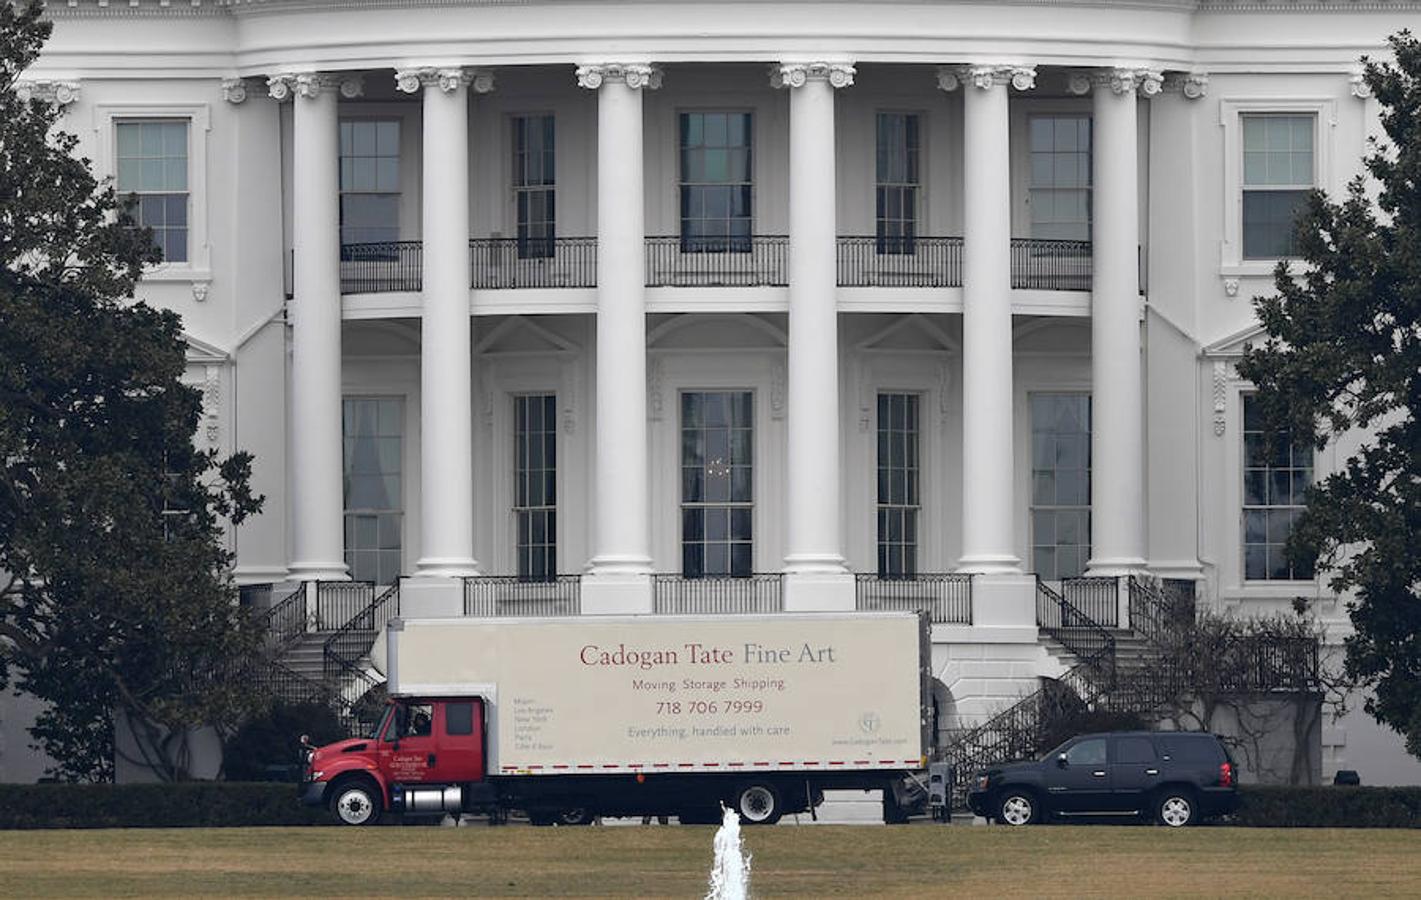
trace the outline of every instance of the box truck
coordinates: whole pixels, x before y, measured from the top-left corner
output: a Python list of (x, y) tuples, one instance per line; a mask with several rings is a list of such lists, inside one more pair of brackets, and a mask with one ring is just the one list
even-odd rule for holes
[(925, 616), (910, 612), (695, 616), (591, 616), (549, 619), (516, 618), (396, 619), (388, 625), (386, 664), (390, 702), (369, 737), (309, 749), (301, 788), (304, 803), (327, 806), (342, 824), (371, 824), (385, 815), (525, 812), (534, 824), (585, 823), (598, 816), (677, 816), (684, 822), (718, 821), (720, 803), (735, 808), (746, 823), (774, 823), (784, 814), (812, 810), (829, 788), (901, 791), (904, 778), (923, 770), (933, 749), (928, 626)]

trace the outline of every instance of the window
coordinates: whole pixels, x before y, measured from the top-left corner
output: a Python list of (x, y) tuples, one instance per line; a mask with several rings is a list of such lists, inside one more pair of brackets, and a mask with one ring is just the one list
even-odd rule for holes
[(555, 247), (555, 172), (554, 117), (550, 115), (517, 116), (512, 120), (513, 187), (515, 206), (518, 258), (544, 258), (553, 256)]
[(1068, 763), (1072, 765), (1104, 765), (1107, 760), (1106, 738), (1092, 738), (1080, 742), (1071, 747), (1066, 753)]
[(557, 574), (556, 481), (556, 397), (552, 394), (515, 396), (515, 502), (517, 574), (523, 581), (552, 581)]
[(1222, 746), (1212, 737), (1205, 735), (1199, 737), (1167, 736), (1159, 737), (1163, 759), (1181, 762), (1212, 763), (1221, 762), (1226, 758), (1220, 751)]
[(473, 734), (473, 702), (446, 702), (444, 706), (445, 716), (445, 734), (453, 736), (464, 736)]
[(919, 491), (919, 398), (916, 394), (878, 394), (878, 447), (877, 484), (878, 572), (881, 577), (913, 577), (917, 571)]
[(1316, 117), (1312, 115), (1247, 114), (1242, 116), (1243, 148), (1243, 255), (1245, 259), (1267, 259), (1291, 256), (1297, 251), (1294, 224), (1308, 193), (1315, 184), (1314, 137)]
[(1116, 739), (1116, 762), (1122, 764), (1129, 764), (1152, 763), (1157, 759), (1152, 741), (1145, 737), (1124, 737)]
[(878, 254), (913, 254), (918, 228), (920, 177), (920, 128), (918, 115), (905, 113), (878, 113), (877, 118), (876, 191), (876, 230), (877, 250)]
[(1261, 410), (1253, 394), (1243, 394), (1243, 498), (1242, 515), (1244, 580), (1311, 580), (1314, 576), (1314, 565), (1292, 566), (1285, 556), (1284, 547), (1295, 521), (1305, 507), (1305, 493), (1313, 478), (1313, 448), (1305, 443), (1294, 443), (1286, 433), (1270, 444), (1264, 434)]
[(342, 245), (398, 241), (399, 236), (400, 176), (400, 122), (396, 120), (345, 120), (340, 122), (340, 231)]
[(116, 189), (120, 195), (137, 194), (135, 215), (139, 224), (152, 229), (155, 244), (161, 249), (165, 262), (188, 263), (189, 211), (189, 185), (188, 168), (189, 122), (185, 120), (153, 120), (116, 122), (117, 168)]
[(752, 574), (753, 454), (753, 395), (747, 391), (686, 392), (681, 395), (682, 477), (682, 572), (685, 577), (727, 576), (746, 577)]
[(1034, 238), (1090, 241), (1092, 214), (1091, 172), (1092, 132), (1090, 117), (1083, 115), (1041, 115), (1029, 119), (1030, 155), (1029, 201), (1031, 217), (1031, 233)]
[(1034, 571), (1043, 579), (1052, 580), (1078, 576), (1083, 573), (1090, 554), (1090, 396), (1084, 393), (1033, 394), (1030, 399), (1032, 439), (1032, 500), (1031, 517)]
[(344, 462), (345, 558), (353, 579), (383, 585), (395, 583), (401, 571), (403, 506), (402, 501), (402, 464), (403, 402), (402, 398), (345, 398), (343, 405)]
[(737, 112), (689, 112), (680, 114), (680, 210), (682, 251), (687, 252), (749, 252), (751, 248), (752, 220), (752, 114)]

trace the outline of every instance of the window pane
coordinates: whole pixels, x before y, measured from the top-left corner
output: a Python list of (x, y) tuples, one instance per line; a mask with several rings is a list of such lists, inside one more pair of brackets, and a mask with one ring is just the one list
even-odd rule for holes
[(1306, 491), (1312, 480), (1310, 447), (1293, 443), (1289, 434), (1277, 435), (1271, 443), (1263, 430), (1264, 425), (1258, 403), (1253, 395), (1243, 395), (1243, 456), (1246, 467), (1243, 473), (1242, 547), (1244, 578), (1250, 580), (1309, 580), (1315, 575), (1312, 561), (1295, 567), (1288, 564), (1285, 547), (1292, 530), (1305, 507)]
[(681, 394), (681, 452), (682, 492), (681, 529), (683, 576), (696, 577), (703, 575), (749, 575), (753, 548), (753, 394), (741, 391), (704, 392), (698, 391)]
[(399, 211), (401, 202), (399, 168), (399, 120), (349, 120), (341, 122), (340, 175), (341, 202), (340, 206), (341, 244), (380, 243), (399, 239)]
[(1037, 574), (1051, 580), (1081, 575), (1089, 555), (1090, 541), (1089, 492), (1090, 464), (1089, 395), (1074, 393), (1041, 393), (1030, 396), (1032, 455), (1032, 505), (1031, 514), (1033, 557)]

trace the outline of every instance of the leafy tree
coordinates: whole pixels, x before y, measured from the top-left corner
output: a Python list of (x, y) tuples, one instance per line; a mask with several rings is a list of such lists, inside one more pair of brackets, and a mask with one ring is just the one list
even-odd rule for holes
[(249, 719), (224, 744), (224, 773), (230, 781), (297, 780), (301, 748), (299, 736), (306, 733), (314, 745), (321, 746), (347, 737), (347, 733), (329, 703), (308, 701), (295, 703), (277, 702), (267, 712)]
[[(192, 440), (200, 414), (200, 394), (181, 382), (186, 354), (178, 315), (131, 300), (144, 265), (160, 261), (149, 231), (138, 227), (111, 185), (99, 184), (75, 152), (78, 139), (57, 129), (58, 112), (40, 99), (25, 103), (16, 95), (15, 80), (36, 59), (51, 30), (36, 1), (23, 6), (0, 2), (0, 684), (13, 683), (50, 704), (31, 732), (67, 780), (106, 780), (113, 774), (114, 716), (126, 716), (151, 747), (195, 724), (233, 721), (258, 700), (241, 673), (260, 653), (258, 626), (237, 606), (220, 519), (238, 522), (261, 507), (248, 488), (250, 456), (239, 453), (225, 459), (195, 449)], [(150, 760), (169, 778), (183, 777), (181, 753)]]
[(1257, 316), (1269, 335), (1263, 345), (1248, 349), (1238, 371), (1256, 385), (1268, 430), (1321, 446), (1351, 430), (1366, 436), (1344, 467), (1309, 490), (1307, 510), (1293, 529), (1287, 552), (1296, 564), (1316, 558), (1336, 591), (1350, 593), (1349, 613), (1356, 632), (1346, 640), (1347, 672), (1375, 691), (1365, 708), (1379, 721), (1406, 735), (1410, 752), (1421, 757), (1421, 429), (1415, 416), (1421, 407), (1421, 44), (1406, 31), (1389, 39), (1395, 63), (1366, 62), (1364, 79), (1381, 105), (1387, 141), (1374, 141), (1363, 163), (1379, 191), (1373, 203), (1364, 178), (1355, 179), (1339, 204), (1314, 191), (1300, 216), (1298, 232), (1300, 268), (1280, 264), (1275, 274), (1276, 295), (1254, 300)]

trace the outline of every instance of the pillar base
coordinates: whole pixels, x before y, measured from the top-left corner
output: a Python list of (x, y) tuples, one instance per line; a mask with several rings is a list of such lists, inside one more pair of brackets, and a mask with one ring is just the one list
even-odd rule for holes
[(977, 575), (1019, 576), (1023, 574), (1020, 558), (1009, 554), (978, 554), (962, 557), (959, 561), (956, 572)]
[(647, 615), (654, 613), (652, 581), (649, 573), (622, 572), (593, 570), (582, 578), (580, 589), (581, 595), (581, 612), (586, 615), (628, 614)]
[(418, 560), (416, 564), (416, 577), (454, 578), (473, 577), (482, 574), (477, 561), (470, 557), (468, 558), (426, 558)]
[(1035, 577), (1018, 573), (1009, 574), (975, 574), (972, 580), (972, 624), (974, 628), (1028, 628), (1034, 631), (1037, 627), (1035, 602), (1036, 588)]
[(1085, 573), (1085, 577), (1122, 577), (1134, 575), (1138, 576), (1147, 574), (1146, 561), (1142, 558), (1116, 558), (1092, 559), (1088, 561)]
[(464, 592), (462, 578), (423, 575), (401, 578), (399, 603), (401, 616), (407, 618), (441, 618), (462, 617), (464, 613)]
[(787, 570), (782, 578), (783, 608), (786, 612), (833, 611), (853, 611), (856, 607), (855, 580), (853, 574), (846, 571), (834, 572), (811, 572)]
[(308, 561), (310, 562), (294, 562), (289, 565), (287, 580), (294, 582), (331, 581), (350, 581), (350, 574), (344, 561), (334, 562)]

